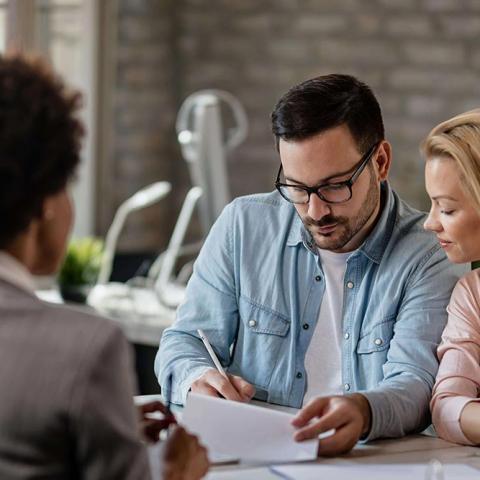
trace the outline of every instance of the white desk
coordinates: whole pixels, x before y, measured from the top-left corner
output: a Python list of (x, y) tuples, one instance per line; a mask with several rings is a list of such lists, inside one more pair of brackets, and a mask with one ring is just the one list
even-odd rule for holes
[[(435, 458), (444, 464), (455, 463), (467, 464), (478, 469), (480, 479), (480, 448), (455, 445), (437, 438), (420, 435), (411, 435), (397, 440), (380, 440), (364, 445), (357, 445), (349, 454), (336, 458), (318, 459), (317, 463), (341, 465), (374, 464), (426, 463)], [(206, 480), (239, 480), (243, 479), (258, 480), (279, 480), (278, 476), (269, 471), (268, 466), (262, 467), (251, 467), (240, 465), (233, 466), (213, 467)], [(444, 480), (455, 480), (447, 478)]]

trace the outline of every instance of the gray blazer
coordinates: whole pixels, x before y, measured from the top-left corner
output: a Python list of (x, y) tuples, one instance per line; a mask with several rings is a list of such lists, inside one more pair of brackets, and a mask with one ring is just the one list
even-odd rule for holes
[(120, 330), (111, 321), (63, 306), (42, 302), (34, 296), (10, 284), (0, 281), (0, 479), (149, 479), (150, 475), (146, 450), (140, 441), (132, 399), (134, 384), (129, 346)]

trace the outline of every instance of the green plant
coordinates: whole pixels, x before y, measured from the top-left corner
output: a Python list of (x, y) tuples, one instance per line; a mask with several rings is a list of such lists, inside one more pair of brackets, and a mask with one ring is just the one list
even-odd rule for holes
[(76, 286), (91, 285), (95, 284), (100, 269), (104, 245), (101, 239), (90, 237), (75, 239), (69, 243), (63, 264), (58, 275), (58, 281), (59, 285)]

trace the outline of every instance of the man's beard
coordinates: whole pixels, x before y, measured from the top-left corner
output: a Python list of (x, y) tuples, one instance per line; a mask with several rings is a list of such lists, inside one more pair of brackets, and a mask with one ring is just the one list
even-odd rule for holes
[[(318, 248), (326, 250), (335, 251), (341, 250), (364, 226), (369, 220), (373, 214), (380, 200), (380, 192), (373, 175), (371, 172), (371, 179), (368, 194), (361, 208), (356, 217), (352, 218), (341, 216), (327, 215), (317, 221), (308, 216), (302, 218), (303, 223), (310, 233), (314, 241)], [(336, 224), (335, 230), (330, 233), (322, 234), (316, 230), (319, 227), (323, 227)]]

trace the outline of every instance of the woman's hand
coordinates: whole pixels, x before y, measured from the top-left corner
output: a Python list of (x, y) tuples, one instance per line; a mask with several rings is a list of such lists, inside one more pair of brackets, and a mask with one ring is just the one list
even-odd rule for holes
[(197, 480), (203, 477), (207, 473), (209, 466), (206, 448), (200, 444), (196, 436), (187, 433), (185, 429), (179, 426), (174, 426), (170, 431), (170, 433), (165, 443), (163, 463), (164, 461), (164, 480)]
[[(153, 401), (137, 406), (140, 417), (140, 430), (142, 438), (149, 443), (156, 443), (159, 439), (159, 435), (161, 431), (176, 423), (176, 420), (173, 414), (169, 413), (166, 407), (159, 401)], [(163, 414), (163, 418), (156, 418), (148, 414), (159, 412)]]

